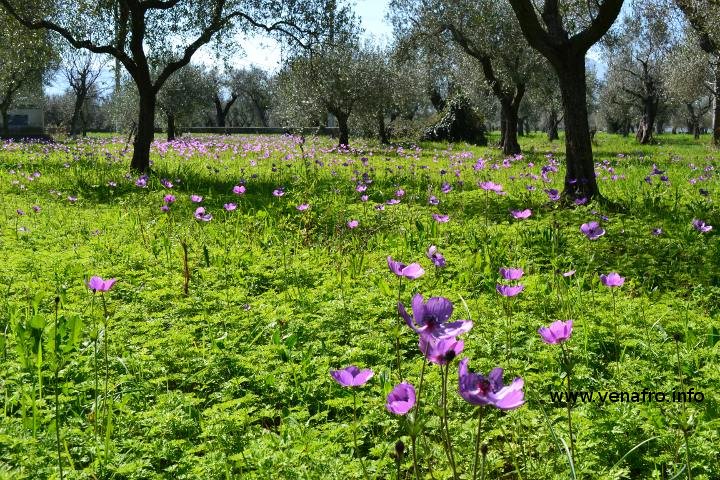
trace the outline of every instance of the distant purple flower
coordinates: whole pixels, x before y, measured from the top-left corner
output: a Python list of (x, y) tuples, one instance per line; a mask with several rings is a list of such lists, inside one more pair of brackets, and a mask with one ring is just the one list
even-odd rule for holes
[(511, 213), (514, 219), (525, 219), (529, 218), (532, 214), (532, 211), (529, 209), (525, 209), (523, 210), (511, 210)]
[(359, 223), (359, 221), (355, 220), (351, 220), (347, 222), (347, 227), (351, 229), (358, 227)]
[(510, 410), (520, 407), (524, 402), (524, 395), (523, 391), (524, 381), (520, 378), (516, 378), (508, 387), (502, 384), (503, 369), (499, 367), (492, 370), (487, 376), (469, 371), (468, 366), (469, 358), (464, 358), (459, 365), (459, 393), (466, 401), (474, 405), (491, 405), (503, 410)]
[(68, 196), (67, 199), (70, 203), (74, 203), (77, 202), (78, 198), (74, 196)]
[(373, 370), (367, 369), (360, 370), (357, 366), (352, 365), (340, 370), (331, 370), (330, 373), (333, 379), (343, 387), (358, 387), (364, 385), (374, 374)]
[(194, 217), (198, 220), (202, 221), (207, 222), (211, 221), (213, 217), (210, 213), (206, 213), (205, 208), (203, 207), (199, 207), (195, 210), (194, 215)]
[(358, 193), (361, 193), (366, 191), (367, 190), (367, 186), (363, 184), (358, 184), (355, 189)]
[(430, 335), (420, 334), (419, 339), (419, 349), (425, 356), (427, 360), (438, 365), (444, 365), (448, 363), (458, 356), (464, 350), (464, 340), (459, 340), (453, 336), (449, 337), (437, 338)]
[(567, 278), (568, 277), (573, 276), (576, 272), (577, 271), (573, 269), (563, 273), (562, 275)]
[(449, 299), (442, 297), (431, 297), (425, 303), (422, 294), (415, 294), (412, 299), (412, 316), (409, 315), (402, 303), (398, 302), (398, 311), (409, 327), (419, 334), (430, 335), (437, 338), (455, 337), (469, 331), (472, 327), (472, 322), (463, 320), (452, 322), (448, 322), (453, 312), (453, 306)]
[(399, 189), (395, 192), (395, 196), (397, 197), (401, 197), (405, 195), (405, 191), (403, 189)]
[(107, 182), (108, 187), (113, 188), (117, 187), (117, 183), (113, 181), (108, 181), (108, 184)]
[(170, 211), (170, 207), (167, 205), (162, 205), (160, 208), (160, 210), (164, 213), (168, 213)]
[(517, 295), (524, 290), (524, 285), (517, 285), (511, 286), (507, 285), (497, 284), (496, 287), (496, 291), (501, 295), (505, 297), (513, 297)]
[(663, 232), (662, 228), (657, 227), (652, 229), (651, 234), (655, 236), (659, 236), (663, 234)]
[(194, 194), (190, 196), (190, 200), (194, 203), (199, 203), (203, 201), (203, 197), (198, 195), (194, 195)]
[(711, 225), (707, 225), (704, 221), (697, 219), (693, 219), (692, 224), (692, 225), (695, 229), (696, 230), (701, 233), (706, 233), (712, 230), (713, 227)]
[(135, 185), (138, 187), (142, 188), (146, 188), (147, 187), (148, 177), (145, 175), (143, 175), (136, 180)]
[(33, 207), (32, 205), (32, 210), (36, 213), (40, 213), (41, 211), (41, 207), (38, 205), (34, 205)]
[(587, 203), (587, 198), (585, 197), (579, 197), (581, 198), (576, 198), (574, 202), (576, 206), (577, 205), (583, 205)]
[(16, 212), (18, 216), (24, 216), (25, 214), (25, 212), (21, 209), (17, 209)]
[(573, 320), (563, 321), (558, 320), (552, 323), (547, 327), (542, 327), (538, 329), (538, 333), (540, 334), (542, 341), (548, 344), (558, 344), (567, 340), (572, 334)]
[(522, 268), (507, 268), (503, 267), (499, 269), (499, 272), (505, 280), (519, 280), (523, 276), (524, 272)]
[(449, 215), (436, 214), (432, 214), (433, 219), (437, 222), (440, 223), (447, 223), (449, 220)]
[(395, 198), (392, 198), (386, 201), (387, 206), (388, 205), (395, 205), (400, 203), (400, 200)]
[(239, 195), (243, 195), (246, 191), (246, 187), (243, 185), (235, 185), (232, 190), (234, 194)]
[(480, 188), (486, 191), (492, 191), (498, 194), (504, 194), (502, 185), (489, 181), (485, 181), (487, 182), (482, 182), (479, 184)]
[(301, 204), (295, 207), (299, 211), (304, 211), (308, 210), (309, 206), (309, 204)]
[(590, 221), (592, 222), (582, 224), (580, 228), (581, 232), (590, 240), (595, 240), (599, 238), (605, 234), (605, 230), (600, 226), (598, 222), (594, 221)]
[(558, 201), (560, 198), (560, 193), (558, 190), (554, 189), (546, 189), (545, 192), (548, 196), (551, 201)]
[(161, 183), (164, 187), (169, 189), (173, 188), (174, 185), (173, 184), (170, 180), (166, 179), (161, 179)]
[(398, 415), (405, 415), (413, 408), (416, 402), (416, 393), (413, 385), (406, 382), (402, 382), (394, 387), (387, 397), (386, 407), (389, 412)]
[(361, 201), (363, 202), (367, 202), (369, 200), (369, 196), (367, 195), (362, 195), (360, 198)]
[(169, 204), (171, 204), (175, 202), (176, 201), (176, 197), (175, 196), (171, 194), (166, 194), (163, 199), (164, 203)]
[(452, 186), (449, 183), (445, 182), (444, 182), (441, 187), (441, 192), (446, 194), (450, 192), (452, 190)]
[(625, 279), (615, 272), (612, 272), (606, 275), (604, 274), (600, 274), (600, 279), (603, 284), (607, 287), (613, 288), (623, 286)]
[(285, 193), (284, 189), (283, 188), (279, 188), (274, 190), (273, 190), (272, 194), (276, 197), (280, 197), (284, 195)]
[(434, 196), (430, 196), (428, 202), (431, 205), (438, 205), (440, 202), (438, 198)]
[(89, 289), (93, 291), (93, 293), (98, 292), (106, 292), (110, 290), (116, 282), (115, 278), (104, 280), (98, 276), (92, 276), (86, 284)]
[(431, 260), (436, 267), (441, 268), (446, 266), (446, 261), (443, 255), (439, 253), (435, 245), (431, 245), (428, 249), (426, 253), (427, 257)]
[(232, 211), (236, 210), (237, 206), (235, 203), (228, 203), (224, 204), (224, 209), (229, 212)]
[(381, 204), (376, 204), (374, 208), (379, 211), (384, 211), (385, 209), (385, 205)]
[(387, 256), (387, 263), (389, 268), (396, 276), (403, 277), (410, 279), (417, 279), (425, 273), (421, 265), (417, 263), (413, 263), (407, 266), (400, 262), (393, 260), (391, 256)]

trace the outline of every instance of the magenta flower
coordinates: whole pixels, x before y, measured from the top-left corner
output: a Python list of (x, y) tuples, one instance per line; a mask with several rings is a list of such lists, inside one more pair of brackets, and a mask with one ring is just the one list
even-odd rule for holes
[(89, 289), (93, 291), (93, 293), (98, 292), (106, 292), (110, 290), (116, 282), (115, 278), (104, 280), (98, 276), (92, 276), (86, 284)]
[(446, 266), (446, 260), (443, 255), (439, 253), (435, 245), (431, 245), (428, 249), (426, 253), (427, 257), (431, 260), (436, 267), (441, 268)]
[(500, 195), (506, 194), (504, 193), (502, 185), (489, 181), (485, 181), (487, 182), (481, 182), (479, 185), (480, 188), (486, 191), (492, 191)]
[(437, 222), (440, 223), (447, 223), (449, 220), (449, 215), (436, 214), (432, 214), (433, 219)]
[(402, 382), (394, 387), (387, 397), (386, 407), (389, 412), (398, 415), (405, 415), (413, 408), (416, 402), (416, 393), (412, 384), (406, 382)]
[(569, 339), (572, 333), (573, 322), (572, 320), (564, 321), (559, 320), (552, 323), (547, 327), (542, 327), (538, 329), (538, 333), (540, 334), (542, 341), (548, 344), (559, 344)]
[(164, 187), (169, 189), (173, 188), (174, 185), (173, 184), (170, 180), (163, 178), (160, 182)]
[(577, 271), (573, 269), (563, 273), (563, 277), (569, 277), (573, 276), (576, 272)]
[(351, 220), (347, 222), (347, 227), (351, 229), (358, 227), (359, 223), (359, 221), (355, 220)]
[(412, 316), (409, 315), (402, 303), (398, 302), (398, 311), (409, 327), (419, 334), (430, 335), (437, 338), (455, 337), (469, 331), (472, 327), (472, 322), (464, 320), (453, 322), (448, 322), (453, 312), (453, 306), (449, 299), (442, 297), (432, 297), (425, 303), (422, 294), (416, 294), (412, 299)]
[(464, 350), (464, 341), (453, 337), (437, 338), (430, 335), (420, 334), (419, 343), (419, 349), (425, 356), (427, 360), (438, 365), (444, 365), (448, 363), (458, 356)]
[(503, 369), (499, 367), (492, 370), (487, 376), (469, 371), (468, 366), (469, 360), (466, 356), (459, 364), (459, 392), (463, 399), (474, 405), (491, 405), (503, 410), (510, 410), (520, 407), (524, 402), (524, 394), (523, 390), (524, 382), (521, 378), (516, 378), (508, 387), (502, 384)]
[(624, 283), (625, 279), (615, 272), (612, 272), (606, 275), (604, 274), (600, 274), (600, 279), (604, 286), (612, 288), (622, 286)]
[(592, 222), (582, 224), (580, 228), (581, 232), (590, 240), (595, 240), (599, 238), (605, 234), (605, 230), (595, 221), (590, 221)]
[(224, 204), (224, 209), (229, 212), (232, 211), (236, 210), (237, 206), (235, 203), (228, 203)]
[(246, 191), (246, 187), (243, 185), (235, 185), (232, 190), (234, 194), (239, 195), (243, 195)]
[(169, 212), (170, 211), (170, 207), (167, 205), (162, 205), (160, 208), (161, 211), (165, 213)]
[(438, 205), (440, 202), (438, 198), (434, 196), (430, 196), (428, 202), (431, 205)]
[(206, 213), (206, 211), (204, 207), (199, 207), (195, 210), (194, 215), (194, 217), (198, 220), (207, 222), (211, 221), (213, 217), (210, 213)]
[(519, 285), (511, 286), (507, 285), (497, 284), (496, 287), (496, 291), (500, 294), (505, 297), (513, 297), (517, 295), (524, 290), (524, 285)]
[(193, 194), (193, 195), (190, 196), (190, 200), (194, 203), (199, 203), (203, 201), (203, 197), (198, 195)]
[(505, 280), (519, 280), (523, 276), (524, 272), (522, 268), (505, 268), (503, 267), (499, 269), (499, 272)]
[(711, 225), (707, 225), (704, 221), (697, 219), (693, 219), (692, 224), (695, 229), (699, 232), (702, 233), (706, 233), (712, 230), (713, 227)]
[(342, 386), (345, 387), (356, 387), (364, 385), (374, 374), (373, 370), (367, 369), (360, 370), (357, 366), (351, 365), (341, 370), (331, 370), (330, 373), (334, 380)]
[(296, 207), (296, 209), (299, 211), (305, 211), (309, 208), (309, 204), (301, 204)]
[(41, 211), (41, 207), (38, 205), (34, 205), (33, 207), (32, 205), (32, 210), (36, 213), (40, 213)]
[(393, 198), (386, 201), (387, 206), (388, 205), (395, 205), (400, 203), (400, 200), (396, 199), (397, 198)]
[(285, 193), (284, 189), (283, 188), (279, 188), (274, 190), (273, 190), (272, 194), (276, 197), (280, 197), (284, 195)]
[(360, 198), (362, 202), (367, 202), (369, 200), (369, 196), (367, 195), (362, 195)]
[(549, 200), (553, 201), (557, 201), (560, 200), (560, 193), (558, 190), (554, 189), (545, 189), (544, 191), (548, 196)]
[(358, 193), (361, 193), (366, 191), (367, 190), (367, 186), (363, 184), (358, 184), (355, 189)]
[(400, 277), (404, 277), (410, 279), (416, 279), (423, 275), (425, 272), (421, 265), (417, 263), (413, 263), (407, 266), (400, 262), (393, 260), (391, 256), (388, 256), (387, 259), (388, 266), (392, 272), (396, 275)]
[(526, 209), (522, 210), (511, 210), (511, 215), (512, 213), (513, 218), (523, 220), (521, 219), (526, 219), (530, 217), (532, 215), (532, 211), (529, 209)]
[(164, 203), (169, 204), (171, 204), (175, 202), (176, 201), (176, 197), (175, 196), (171, 194), (166, 194), (163, 199)]
[(405, 195), (405, 191), (403, 189), (399, 189), (395, 192), (395, 196), (397, 197), (401, 197)]

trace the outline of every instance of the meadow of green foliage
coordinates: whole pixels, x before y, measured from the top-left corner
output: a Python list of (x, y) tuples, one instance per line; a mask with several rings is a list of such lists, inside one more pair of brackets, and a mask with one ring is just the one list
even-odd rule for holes
[[(484, 478), (541, 479), (627, 479), (720, 478), (720, 241), (719, 181), (720, 153), (686, 135), (659, 135), (659, 144), (641, 147), (622, 137), (598, 134), (595, 148), (600, 189), (610, 202), (568, 206), (551, 200), (545, 189), (562, 189), (562, 143), (547, 143), (539, 135), (521, 138), (525, 156), (504, 161), (497, 149), (441, 144), (384, 146), (357, 143), (351, 151), (337, 152), (330, 139), (282, 137), (200, 137), (153, 145), (153, 172), (147, 180), (127, 175), (130, 154), (121, 139), (99, 138), (53, 145), (9, 143), (0, 146), (0, 356), (0, 479), (60, 478), (59, 455), (65, 478), (156, 479), (343, 479), (368, 478), (452, 478), (451, 466), (442, 448), (440, 366), (427, 364), (419, 411), (422, 425), (417, 433), (418, 473), (413, 469), (409, 420), (385, 409), (386, 395), (402, 379), (417, 385), (423, 362), (417, 335), (399, 320), (397, 301), (409, 306), (413, 293), (450, 298), (455, 308), (452, 319), (472, 319), (460, 358), (469, 357), (472, 370), (486, 373), (498, 365), (505, 369), (505, 382), (522, 376), (526, 403), (512, 411), (485, 408), (480, 442), (487, 450)], [(551, 401), (550, 393), (566, 389), (561, 346), (543, 344), (536, 330), (558, 319), (574, 319), (574, 331), (564, 346), (572, 359), (572, 389), (599, 392), (703, 392), (702, 402), (578, 402), (572, 406), (574, 465), (570, 464), (566, 404)], [(449, 366), (448, 419), (459, 479), (471, 479), (477, 425), (476, 408), (458, 396), (457, 358)], [(366, 385), (353, 389), (340, 387), (328, 372), (352, 364), (376, 372)], [(506, 299), (496, 292), (500, 267), (522, 267), (524, 292)], [(401, 281), (388, 270), (387, 255), (406, 263), (419, 262), (426, 272), (420, 279)], [(92, 292), (85, 283), (94, 275), (118, 280), (108, 293)], [(579, 226), (597, 220), (606, 233), (594, 241), (585, 237)], [(623, 287), (606, 288), (598, 277), (613, 271), (625, 278)], [(436, 269), (425, 252), (435, 244), (448, 264)], [(506, 196), (480, 189), (482, 180), (503, 185)], [(395, 369), (396, 336), (401, 346), (403, 379)], [(716, 227), (703, 233), (692, 226), (694, 218)], [(514, 219), (510, 210), (532, 210), (526, 220)], [(397, 439), (405, 442), (404, 456), (395, 462)], [(194, 214), (201, 205), (213, 219), (198, 220)], [(357, 429), (353, 420), (353, 394), (357, 394)], [(432, 214), (449, 215), (449, 222), (438, 222)]]

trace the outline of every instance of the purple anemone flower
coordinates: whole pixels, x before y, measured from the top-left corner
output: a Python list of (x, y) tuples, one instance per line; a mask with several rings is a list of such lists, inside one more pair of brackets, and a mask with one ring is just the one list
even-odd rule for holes
[(356, 387), (364, 385), (374, 374), (373, 370), (367, 369), (360, 370), (357, 366), (351, 365), (339, 370), (331, 370), (330, 373), (333, 379), (339, 383), (342, 387)]
[(711, 225), (707, 225), (704, 221), (697, 219), (693, 219), (692, 224), (695, 229), (696, 230), (701, 233), (706, 233), (712, 230), (713, 227)]
[(203, 201), (203, 197), (198, 195), (194, 195), (194, 194), (190, 196), (190, 200), (194, 203), (199, 203)]
[(511, 210), (511, 215), (512, 213), (513, 218), (523, 220), (521, 219), (526, 219), (530, 217), (532, 215), (532, 211), (529, 209), (526, 209), (522, 210)]
[(170, 211), (170, 209), (169, 205), (162, 205), (160, 208), (161, 211), (165, 213), (166, 213)]
[(438, 365), (444, 365), (448, 363), (458, 356), (464, 350), (464, 340), (459, 340), (455, 337), (437, 338), (430, 335), (420, 334), (419, 343), (419, 349), (425, 356), (427, 360)]
[(437, 205), (441, 202), (440, 201), (437, 197), (433, 196), (430, 196), (428, 202), (431, 205)]
[(446, 260), (443, 255), (439, 253), (435, 245), (431, 245), (428, 249), (426, 253), (427, 257), (431, 260), (436, 267), (441, 268), (446, 266)]
[(569, 277), (573, 276), (576, 272), (576, 270), (575, 269), (562, 273), (563, 277)]
[(658, 236), (663, 234), (663, 232), (662, 228), (657, 227), (652, 229), (651, 234), (655, 236)]
[(538, 329), (538, 333), (540, 334), (542, 341), (548, 344), (559, 344), (569, 339), (572, 333), (573, 322), (572, 320), (564, 321), (559, 320), (552, 323), (547, 327), (542, 327)]
[(229, 212), (232, 211), (236, 210), (237, 206), (235, 203), (228, 203), (224, 204), (224, 209)]
[(398, 415), (405, 415), (413, 408), (416, 402), (416, 393), (412, 384), (406, 382), (402, 382), (394, 387), (387, 397), (386, 407), (389, 412)]
[(560, 200), (560, 193), (558, 190), (554, 189), (545, 189), (544, 191), (548, 196), (551, 201), (556, 201)]
[(599, 238), (605, 234), (605, 230), (595, 221), (590, 221), (592, 222), (582, 224), (580, 228), (581, 232), (590, 240), (595, 240)]
[(440, 223), (447, 223), (449, 220), (449, 215), (436, 214), (432, 214), (433, 219), (437, 222)]
[(496, 291), (501, 295), (505, 297), (513, 297), (517, 295), (524, 290), (524, 285), (517, 285), (511, 286), (507, 285), (497, 284), (496, 287)]
[(235, 185), (232, 190), (234, 194), (239, 195), (243, 195), (246, 191), (246, 187), (243, 185)]
[(207, 222), (211, 221), (213, 217), (210, 213), (206, 213), (205, 208), (203, 207), (199, 207), (194, 211), (194, 216), (197, 220)]
[(524, 272), (522, 268), (507, 268), (503, 267), (499, 269), (499, 272), (505, 280), (519, 280), (523, 276)]
[(467, 332), (472, 328), (472, 322), (464, 320), (452, 322), (448, 322), (453, 312), (453, 306), (450, 300), (444, 297), (431, 297), (425, 303), (422, 294), (416, 294), (412, 299), (412, 316), (409, 315), (402, 303), (398, 302), (398, 311), (409, 327), (419, 334), (430, 335), (437, 338), (444, 338), (457, 336)]
[(491, 405), (503, 410), (511, 410), (520, 407), (524, 402), (524, 394), (523, 390), (524, 382), (522, 378), (515, 378), (511, 384), (507, 386), (502, 384), (503, 369), (499, 367), (492, 370), (487, 376), (469, 371), (468, 366), (469, 359), (464, 357), (459, 366), (459, 393), (466, 401), (474, 405)]
[(351, 229), (358, 227), (359, 223), (359, 221), (355, 220), (351, 220), (347, 222), (347, 227)]
[(273, 190), (272, 194), (276, 197), (280, 197), (284, 195), (285, 193), (284, 189), (283, 188), (279, 188), (274, 190)]
[(299, 211), (304, 211), (308, 210), (309, 206), (309, 204), (301, 204), (296, 207), (296, 209)]
[(163, 199), (164, 203), (169, 204), (171, 204), (175, 202), (176, 201), (176, 197), (175, 196), (171, 194), (166, 194)]
[(400, 277), (404, 277), (410, 279), (416, 279), (423, 275), (425, 272), (421, 265), (417, 263), (413, 263), (407, 266), (400, 262), (393, 260), (391, 256), (388, 256), (387, 259), (388, 266), (392, 272), (396, 275)]
[(622, 286), (624, 283), (625, 279), (615, 272), (612, 272), (606, 275), (604, 274), (600, 274), (600, 279), (604, 286), (612, 288)]
[(479, 185), (480, 188), (486, 191), (492, 191), (496, 193), (501, 195), (505, 193), (503, 189), (502, 185), (489, 181), (485, 181), (487, 182), (481, 182)]
[(105, 280), (98, 276), (92, 276), (86, 284), (88, 288), (94, 292), (106, 292), (110, 290), (116, 282), (115, 278)]

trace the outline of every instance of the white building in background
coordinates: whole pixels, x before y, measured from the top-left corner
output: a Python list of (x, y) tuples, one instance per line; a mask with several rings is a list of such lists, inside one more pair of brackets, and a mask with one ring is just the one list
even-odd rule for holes
[[(43, 108), (30, 106), (22, 106), (8, 110), (8, 122), (9, 130), (11, 135), (25, 135), (40, 134), (44, 133), (44, 112)], [(0, 125), (2, 125), (2, 119), (0, 116)]]

